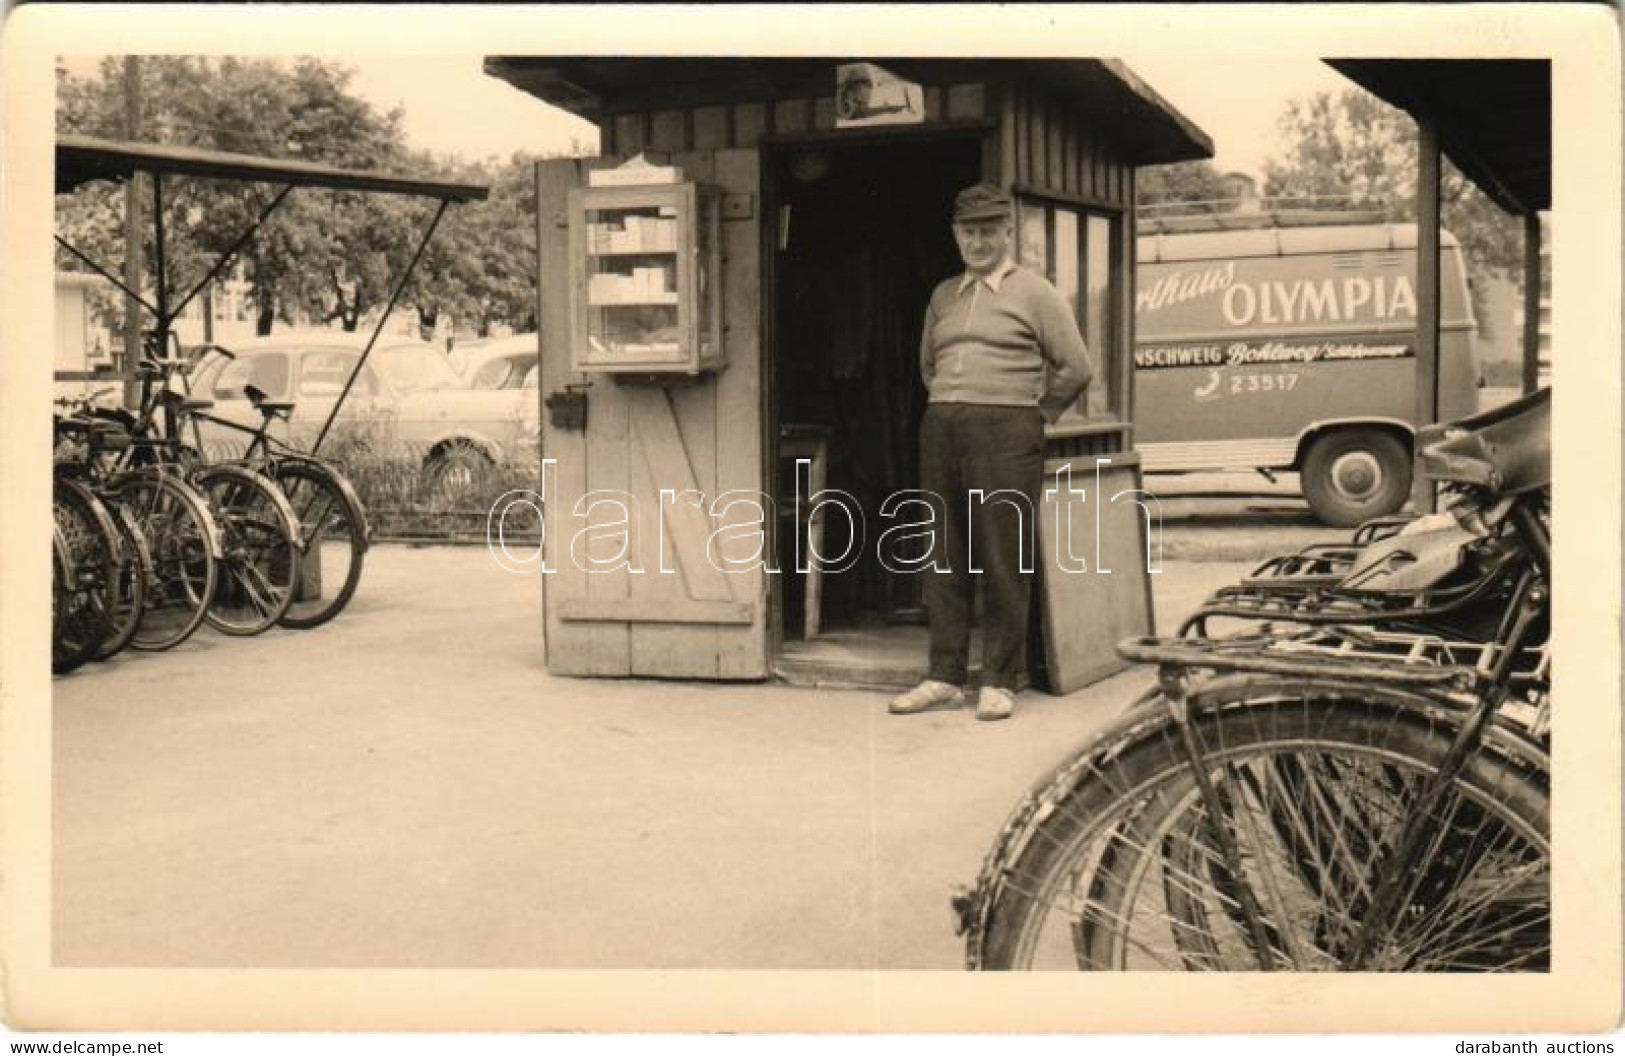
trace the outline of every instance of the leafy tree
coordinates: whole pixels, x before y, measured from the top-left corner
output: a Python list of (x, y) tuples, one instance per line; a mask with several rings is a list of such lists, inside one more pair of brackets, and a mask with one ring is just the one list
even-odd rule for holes
[(1208, 160), (1186, 162), (1142, 168), (1136, 172), (1136, 195), (1138, 204), (1142, 206), (1178, 202), (1216, 202), (1228, 200), (1232, 195), (1226, 179)]
[[(446, 315), (484, 337), (496, 323), (507, 323), (519, 329), (535, 328), (535, 210), (534, 159), (520, 152), (504, 162), (466, 163), (420, 156), (412, 167), (448, 180), (486, 185), (491, 190), (486, 200), (458, 205), (449, 210), (421, 259), (405, 294), (417, 311), (419, 328), (427, 338)], [(415, 223), (421, 228), (432, 214), (426, 209)]]
[(490, 196), (470, 217), (479, 232), (476, 246), (481, 282), (470, 291), (476, 328), (483, 337), (494, 324), (504, 322), (523, 332), (537, 329), (535, 271), (537, 257), (535, 157), (518, 152), (489, 173)]
[[(402, 297), (401, 308), (416, 311), (420, 328), (430, 332), (447, 315), (485, 336), (497, 322), (534, 329), (535, 205), (533, 158), (522, 154), (475, 164), (406, 150), (399, 111), (381, 115), (350, 91), (350, 70), (312, 59), (279, 62), (259, 59), (158, 56), (141, 59), (143, 121), (135, 138), (290, 159), (315, 161), (351, 169), (396, 171), (492, 187), (488, 201), (452, 205), (443, 217)], [(269, 333), (276, 321), (315, 320), (353, 330), (377, 317), (439, 203), (408, 197), (298, 187), (291, 192), (238, 258), (259, 334)], [(270, 185), (185, 178), (164, 181), (167, 270), (178, 293), (188, 289), (259, 214), (280, 188)], [(123, 61), (111, 56), (89, 77), (75, 77), (58, 67), (59, 131), (123, 138)], [(122, 258), (123, 194), (114, 186), (96, 181), (58, 200), (58, 230), (100, 262), (116, 270)], [(59, 252), (59, 268), (84, 270), (72, 256)]]
[[(1336, 94), (1323, 92), (1288, 102), (1277, 123), (1284, 149), (1265, 161), (1265, 196), (1345, 200), (1349, 206), (1380, 208), (1395, 220), (1416, 220), (1417, 137), (1414, 122), (1404, 113), (1353, 86)], [(1460, 240), (1472, 275), (1507, 275), (1519, 279), (1523, 250), (1521, 221), (1503, 211), (1445, 160), (1441, 168), (1440, 197), (1442, 225)]]
[[(350, 70), (310, 58), (288, 65), (258, 59), (152, 56), (141, 60), (142, 121), (136, 139), (319, 162), (355, 169), (395, 168), (404, 151), (399, 111), (382, 116), (348, 90)], [(361, 196), (301, 188), (294, 190), (241, 254), (260, 333), (269, 333), (276, 318), (289, 321), (296, 313), (351, 321), (379, 299), (375, 256), (353, 262), (356, 251), (376, 252), (397, 234), (404, 243), (400, 210), (380, 209), (381, 219), (354, 201)], [(186, 292), (221, 251), (229, 248), (277, 190), (270, 185), (194, 179), (165, 180), (166, 271), (176, 292)], [(59, 69), (59, 131), (123, 138), (123, 83), (119, 58), (104, 59), (95, 77), (76, 78)], [(92, 183), (59, 200), (58, 223), (65, 236), (104, 263), (122, 258), (122, 196), (104, 183)], [(331, 278), (336, 273), (345, 291), (335, 294)], [(78, 262), (63, 258), (62, 267), (78, 268)]]

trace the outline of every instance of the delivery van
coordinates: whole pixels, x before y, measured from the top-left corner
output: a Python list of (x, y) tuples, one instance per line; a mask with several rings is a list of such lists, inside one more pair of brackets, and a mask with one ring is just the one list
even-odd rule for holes
[[(1416, 225), (1372, 223), (1287, 226), (1265, 220), (1241, 229), (1143, 233), (1137, 243), (1135, 438), (1146, 473), (1228, 470), (1296, 471), (1310, 508), (1327, 524), (1347, 526), (1397, 510), (1409, 495), (1415, 426)], [(1441, 234), (1439, 418), (1445, 421), (1475, 412), (1479, 377), (1472, 346), (1475, 327), (1459, 243), (1447, 232)]]

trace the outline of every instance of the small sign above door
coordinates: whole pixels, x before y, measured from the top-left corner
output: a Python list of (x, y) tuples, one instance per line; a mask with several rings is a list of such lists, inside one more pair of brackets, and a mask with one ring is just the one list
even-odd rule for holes
[(896, 124), (918, 124), (924, 121), (923, 91), (920, 85), (902, 79), (873, 63), (854, 63), (837, 66), (836, 91), (836, 125), (841, 128)]

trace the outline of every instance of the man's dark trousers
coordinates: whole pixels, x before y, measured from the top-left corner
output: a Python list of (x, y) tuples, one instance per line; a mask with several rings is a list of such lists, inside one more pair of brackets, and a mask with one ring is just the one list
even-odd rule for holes
[(1043, 418), (1037, 408), (956, 403), (930, 403), (921, 426), (921, 489), (927, 492), (935, 514), (934, 562), (924, 572), (923, 597), (930, 625), (930, 678), (960, 686), (966, 684), (970, 635), (978, 580), (984, 588), (982, 683), (1014, 691), (1025, 664), (1032, 576), (1026, 569), (1036, 568), (1036, 522), (1043, 461)]

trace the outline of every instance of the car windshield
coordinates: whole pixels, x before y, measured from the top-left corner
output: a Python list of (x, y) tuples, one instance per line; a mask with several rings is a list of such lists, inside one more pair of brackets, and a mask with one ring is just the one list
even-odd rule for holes
[(520, 387), (526, 371), (534, 366), (534, 354), (518, 354), (497, 357), (480, 366), (470, 381), (470, 387), (477, 389), (496, 389)]
[(459, 377), (446, 358), (427, 344), (383, 349), (378, 352), (375, 361), (380, 372), (398, 392), (405, 393), (461, 387)]

